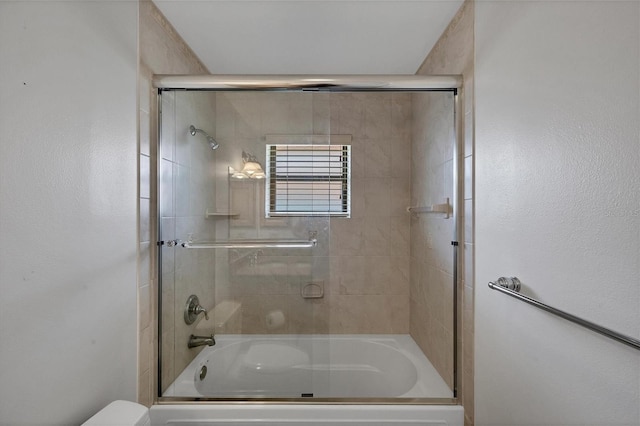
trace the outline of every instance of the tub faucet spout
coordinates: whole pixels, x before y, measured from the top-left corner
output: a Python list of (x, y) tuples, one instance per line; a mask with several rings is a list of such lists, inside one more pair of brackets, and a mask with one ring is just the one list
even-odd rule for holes
[(189, 339), (188, 346), (188, 348), (191, 348), (208, 345), (206, 346), (212, 346), (216, 344), (214, 334), (211, 334), (211, 336), (196, 336), (192, 334)]

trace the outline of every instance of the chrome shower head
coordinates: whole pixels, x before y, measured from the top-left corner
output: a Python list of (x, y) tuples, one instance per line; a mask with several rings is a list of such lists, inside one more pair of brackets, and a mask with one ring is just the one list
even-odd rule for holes
[(201, 129), (196, 128), (194, 125), (190, 125), (189, 130), (190, 134), (194, 136), (199, 132), (205, 135), (207, 141), (210, 145), (212, 150), (218, 149), (219, 145), (215, 139), (209, 135), (204, 131)]
[(219, 147), (219, 143), (212, 138), (212, 137), (207, 135), (207, 141), (208, 141), (210, 145), (212, 150), (214, 150), (218, 148)]

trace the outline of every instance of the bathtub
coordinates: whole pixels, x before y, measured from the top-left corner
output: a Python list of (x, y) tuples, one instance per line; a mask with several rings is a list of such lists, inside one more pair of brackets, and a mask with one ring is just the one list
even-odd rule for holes
[(177, 404), (173, 405), (155, 405), (150, 408), (151, 426), (264, 426), (433, 426), (464, 426), (462, 406), (453, 405), (310, 405), (305, 404), (299, 405), (290, 404), (266, 405), (249, 404), (243, 405), (222, 404), (218, 405), (209, 404), (199, 405)]
[[(152, 425), (193, 426), (213, 425), (246, 426), (259, 424), (268, 426), (285, 425), (319, 426), (324, 425), (375, 426), (462, 426), (464, 416), (462, 406), (418, 404), (425, 398), (433, 398), (451, 402), (452, 392), (409, 335), (334, 335), (330, 336), (290, 335), (222, 335), (216, 337), (216, 345), (203, 349), (167, 390), (161, 403), (150, 408)], [(231, 398), (250, 399), (243, 402), (188, 403), (189, 398)], [(391, 398), (406, 398), (396, 402), (411, 402), (411, 404), (395, 404)], [(265, 398), (296, 399), (287, 401), (264, 400)], [(252, 398), (262, 399), (262, 402), (250, 402)], [(330, 399), (345, 399), (338, 404)], [(386, 398), (384, 404), (374, 403)]]
[(452, 398), (452, 392), (409, 335), (221, 335), (216, 337), (216, 346), (204, 348), (165, 392), (164, 397), (263, 398)]

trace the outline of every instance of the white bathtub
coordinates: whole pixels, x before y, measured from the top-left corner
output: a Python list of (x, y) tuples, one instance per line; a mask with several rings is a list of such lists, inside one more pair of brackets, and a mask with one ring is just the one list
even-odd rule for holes
[(430, 426), (464, 426), (462, 406), (452, 405), (305, 405), (282, 404), (274, 405), (263, 405), (253, 404), (239, 405), (223, 404), (219, 405), (209, 404), (199, 405), (177, 404), (173, 405), (155, 405), (150, 408), (151, 426), (158, 426), (271, 426)]
[[(221, 335), (216, 338), (217, 344), (202, 351), (168, 389), (163, 397), (301, 398), (303, 394), (321, 398), (393, 398), (452, 398), (452, 392), (409, 335), (341, 335), (337, 336), (239, 335)], [(300, 399), (293, 402), (230, 402), (166, 403), (152, 406), (150, 413), (152, 426), (256, 426), (292, 426), (296, 425), (313, 426), (337, 425), (354, 426), (463, 426), (464, 420), (463, 407), (456, 405), (382, 404), (357, 403), (356, 399), (347, 404), (325, 403), (306, 403)], [(207, 374), (201, 381), (199, 376), (203, 366), (207, 366)]]
[[(202, 350), (199, 354), (164, 393), (164, 397), (261, 398), (299, 398), (303, 397), (330, 398), (452, 398), (452, 392), (409, 335), (334, 335), (330, 336), (306, 335), (222, 335), (216, 337), (216, 345)], [(207, 372), (201, 379), (203, 368)]]

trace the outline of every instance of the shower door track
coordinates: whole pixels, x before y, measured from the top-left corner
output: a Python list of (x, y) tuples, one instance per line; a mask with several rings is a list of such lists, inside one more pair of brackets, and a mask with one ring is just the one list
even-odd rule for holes
[[(158, 94), (158, 111), (161, 111), (161, 91), (183, 90), (190, 91), (263, 91), (310, 92), (452, 92), (454, 97), (454, 122), (453, 177), (453, 195), (451, 216), (454, 222), (451, 244), (453, 248), (453, 356), (453, 398), (430, 398), (426, 401), (421, 398), (360, 398), (350, 402), (340, 398), (326, 398), (314, 400), (314, 403), (366, 404), (394, 404), (398, 403), (411, 404), (458, 404), (459, 398), (461, 362), (462, 358), (459, 353), (458, 338), (462, 333), (462, 325), (459, 319), (460, 293), (458, 288), (461, 278), (459, 274), (461, 260), (458, 241), (462, 234), (461, 223), (458, 219), (460, 207), (464, 201), (459, 187), (460, 181), (459, 175), (462, 169), (461, 148), (462, 121), (461, 100), (457, 91), (463, 87), (463, 79), (461, 75), (376, 75), (372, 74), (354, 75), (341, 74), (331, 75), (324, 74), (236, 75), (153, 75), (152, 84)], [(243, 398), (196, 398), (160, 397), (155, 403), (193, 403), (198, 401), (212, 403), (243, 403), (247, 400)], [(254, 401), (265, 403), (309, 403), (299, 399), (266, 398)], [(159, 265), (162, 260), (158, 254)]]
[(219, 91), (232, 90), (277, 91), (420, 91), (449, 91), (459, 89), (462, 85), (462, 75), (432, 75), (428, 76), (414, 75), (154, 75), (153, 80), (153, 86), (158, 89), (173, 90), (214, 90)]

